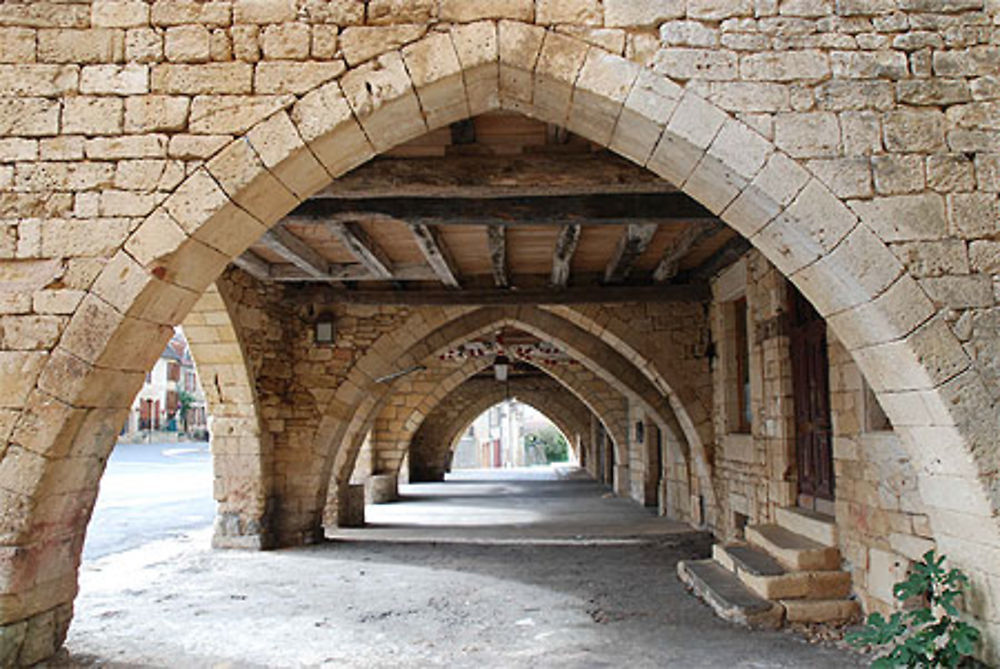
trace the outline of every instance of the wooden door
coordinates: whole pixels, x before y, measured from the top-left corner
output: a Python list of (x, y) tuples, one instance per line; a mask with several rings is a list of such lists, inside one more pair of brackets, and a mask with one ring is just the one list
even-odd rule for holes
[(826, 323), (805, 299), (792, 288), (792, 300), (791, 348), (796, 436), (796, 448), (799, 494), (824, 500), (834, 500), (834, 476), (832, 450), (832, 430), (830, 414), (829, 371), (827, 354)]

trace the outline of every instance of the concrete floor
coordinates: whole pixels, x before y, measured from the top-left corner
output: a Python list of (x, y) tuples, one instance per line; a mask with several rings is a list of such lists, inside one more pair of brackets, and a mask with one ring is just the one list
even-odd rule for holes
[(835, 648), (808, 644), (789, 632), (752, 632), (724, 623), (684, 590), (674, 574), (677, 560), (707, 553), (710, 537), (657, 517), (625, 500), (609, 497), (598, 484), (548, 471), (494, 473), (468, 472), (445, 484), (406, 485), (402, 502), (369, 508), (370, 528), (339, 533), (333, 542), (306, 548), (260, 553), (210, 551), (208, 528), (181, 539), (164, 540), (84, 564), (66, 666), (252, 667), (257, 666), (413, 667), (829, 667), (864, 666), (863, 658)]

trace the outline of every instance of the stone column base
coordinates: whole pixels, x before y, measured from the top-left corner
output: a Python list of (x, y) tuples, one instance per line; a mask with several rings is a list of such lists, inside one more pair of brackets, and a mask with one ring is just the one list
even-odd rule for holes
[(264, 529), (266, 523), (253, 519), (245, 521), (239, 513), (231, 512), (221, 512), (215, 517), (212, 547), (219, 549), (265, 550), (273, 547), (273, 539)]
[(365, 523), (365, 486), (361, 484), (350, 484), (343, 488), (339, 496), (337, 510), (337, 526), (342, 527), (363, 527)]
[(367, 499), (368, 503), (376, 504), (392, 502), (398, 500), (398, 480), (396, 475), (392, 474), (377, 474), (369, 477), (366, 486)]
[(52, 657), (60, 650), (65, 639), (72, 616), (72, 604), (68, 603), (34, 615), (24, 620), (0, 625), (0, 667), (27, 667)]
[(613, 490), (616, 495), (623, 497), (629, 497), (631, 486), (629, 466), (615, 464), (613, 474)]

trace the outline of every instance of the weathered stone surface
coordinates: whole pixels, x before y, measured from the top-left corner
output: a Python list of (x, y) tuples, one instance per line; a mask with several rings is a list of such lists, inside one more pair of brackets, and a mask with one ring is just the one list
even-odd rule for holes
[(242, 63), (208, 63), (197, 65), (157, 65), (153, 67), (151, 75), (151, 92), (158, 93), (192, 95), (209, 94), (249, 94), (252, 90), (253, 67), (248, 64)]
[(92, 30), (40, 30), (37, 36), (37, 57), (39, 62), (84, 64), (116, 62), (121, 61), (124, 55), (124, 34), (122, 30), (100, 29)]
[(69, 133), (75, 133), (87, 135), (113, 135), (121, 132), (123, 125), (123, 100), (115, 97), (91, 97), (77, 96), (66, 100), (62, 112), (62, 131)]
[(60, 111), (58, 101), (49, 100), (44, 98), (15, 98), (0, 98), (0, 135), (7, 135), (29, 137), (56, 135), (59, 131), (59, 119)]
[(311, 30), (308, 25), (296, 23), (285, 23), (287, 24), (271, 25), (265, 27), (261, 34), (261, 47), (264, 58), (271, 60), (287, 59), (292, 60), (301, 60), (307, 58), (310, 50)]
[(151, 95), (149, 96), (133, 96), (128, 98), (125, 103), (124, 122), (124, 132), (129, 133), (139, 133), (183, 130), (187, 123), (189, 104), (189, 98), (179, 96)]
[(348, 64), (353, 66), (414, 41), (420, 38), (426, 31), (426, 27), (418, 24), (387, 27), (353, 27), (345, 29), (339, 38), (343, 54)]
[(82, 68), (80, 80), (80, 92), (84, 94), (111, 95), (139, 95), (147, 93), (149, 89), (149, 73), (147, 65), (128, 64), (123, 66), (111, 65), (95, 65)]
[(277, 110), (292, 104), (293, 98), (289, 96), (261, 96), (197, 96), (192, 100), (188, 127), (191, 132), (202, 134), (224, 134), (244, 132)]
[(210, 44), (211, 34), (206, 26), (198, 25), (184, 25), (168, 28), (165, 33), (164, 54), (169, 61), (182, 62), (203, 63), (208, 61), (210, 57)]
[(652, 2), (639, 3), (628, 0), (604, 0), (605, 26), (614, 27), (655, 26), (666, 20), (683, 17), (685, 13), (684, 3), (677, 0), (656, 0)]
[(484, 19), (509, 19), (525, 21), (530, 21), (534, 14), (534, 4), (532, 0), (439, 0), (439, 16), (441, 20), (464, 22), (474, 21)]
[(346, 69), (342, 61), (337, 60), (330, 62), (261, 62), (255, 66), (254, 84), (255, 92), (262, 94), (282, 94), (287, 93), (304, 94), (322, 84), (341, 75)]

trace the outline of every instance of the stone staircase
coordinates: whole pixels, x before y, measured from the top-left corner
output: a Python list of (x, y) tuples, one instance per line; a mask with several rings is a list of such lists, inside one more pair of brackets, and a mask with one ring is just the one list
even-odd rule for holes
[(745, 527), (746, 543), (715, 544), (712, 559), (679, 562), (678, 576), (723, 619), (756, 628), (777, 628), (786, 623), (842, 623), (856, 619), (860, 613), (859, 603), (849, 598), (851, 591), (851, 574), (840, 569), (841, 558), (837, 543), (836, 526), (830, 517), (797, 508), (782, 508), (776, 512), (776, 523)]

